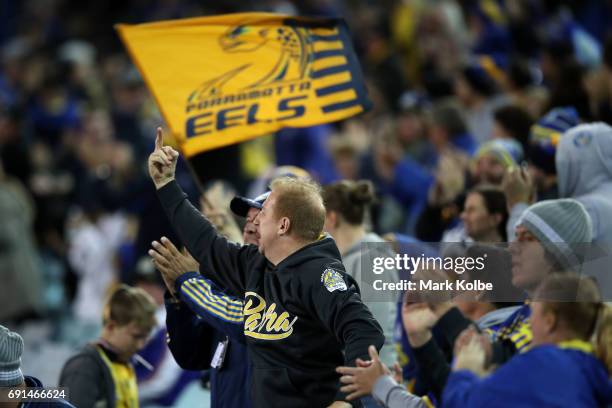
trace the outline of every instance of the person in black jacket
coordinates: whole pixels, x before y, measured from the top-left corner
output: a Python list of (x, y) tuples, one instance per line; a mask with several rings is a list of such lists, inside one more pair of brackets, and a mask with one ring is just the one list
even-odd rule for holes
[[(385, 340), (381, 328), (361, 300), (357, 283), (345, 273), (337, 247), (331, 238), (322, 234), (325, 210), (318, 188), (306, 181), (286, 178), (277, 179), (272, 183), (271, 191), (255, 221), (260, 235), (259, 246), (234, 244), (219, 236), (214, 228), (190, 203), (174, 179), (174, 174), (178, 152), (163, 144), (161, 128), (158, 128), (155, 150), (149, 157), (149, 170), (163, 207), (181, 239), (200, 264), (202, 274), (216, 282), (229, 295), (244, 299), (244, 332), (251, 361), (253, 365), (250, 388), (253, 407), (298, 407), (345, 406), (345, 395), (339, 391), (339, 378), (335, 371), (337, 365), (354, 365), (357, 358), (367, 359), (370, 343), (380, 349)], [(161, 244), (153, 247), (161, 251)]]

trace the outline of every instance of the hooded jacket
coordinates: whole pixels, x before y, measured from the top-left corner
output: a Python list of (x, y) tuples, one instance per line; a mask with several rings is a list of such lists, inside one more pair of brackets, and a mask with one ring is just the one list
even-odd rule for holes
[(190, 252), (200, 262), (202, 275), (212, 280), (229, 295), (244, 299), (244, 332), (252, 366), (250, 391), (253, 407), (324, 407), (336, 400), (343, 400), (345, 395), (339, 392), (340, 382), (334, 368), (340, 365), (353, 365), (356, 358), (368, 359), (367, 346), (374, 345), (380, 350), (384, 341), (381, 327), (361, 300), (356, 282), (345, 273), (337, 247), (331, 237), (325, 237), (298, 250), (276, 265), (269, 263), (256, 246), (231, 243), (217, 233), (213, 226), (190, 203), (176, 182), (172, 181), (158, 190), (158, 196), (172, 224)]
[(556, 161), (559, 194), (561, 198), (574, 198), (582, 203), (591, 217), (593, 226), (593, 243), (612, 244), (612, 225), (609, 221), (612, 217), (612, 126), (602, 123), (580, 125), (569, 130), (562, 136), (557, 148)]
[(536, 347), (526, 353), (517, 355), (488, 377), (480, 378), (470, 371), (466, 370), (456, 371), (450, 375), (443, 394), (443, 407), (450, 407), (553, 407), (596, 407), (607, 406), (612, 403), (612, 385), (604, 365), (582, 347), (574, 348), (574, 342), (568, 342), (567, 345), (544, 345)]

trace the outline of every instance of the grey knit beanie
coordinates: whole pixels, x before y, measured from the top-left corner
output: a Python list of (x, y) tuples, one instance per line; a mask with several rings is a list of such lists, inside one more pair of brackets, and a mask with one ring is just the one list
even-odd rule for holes
[(5, 327), (0, 325), (0, 387), (8, 387), (20, 385), (24, 380), (24, 378), (20, 368), (22, 354), (24, 346), (23, 340), (19, 334), (12, 332)]
[(557, 199), (555, 200), (547, 200), (536, 203), (527, 208), (516, 224), (521, 225), (531, 232), (546, 249), (554, 256), (561, 266), (567, 269), (577, 268), (581, 264), (586, 244), (590, 244), (592, 240), (592, 221), (583, 204), (573, 199)]

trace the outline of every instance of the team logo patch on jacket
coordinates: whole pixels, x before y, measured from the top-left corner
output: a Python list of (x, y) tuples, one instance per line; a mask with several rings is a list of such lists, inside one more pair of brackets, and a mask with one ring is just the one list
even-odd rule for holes
[(343, 291), (347, 290), (347, 286), (341, 274), (337, 271), (330, 268), (324, 270), (321, 276), (321, 281), (327, 290), (330, 292), (337, 290)]

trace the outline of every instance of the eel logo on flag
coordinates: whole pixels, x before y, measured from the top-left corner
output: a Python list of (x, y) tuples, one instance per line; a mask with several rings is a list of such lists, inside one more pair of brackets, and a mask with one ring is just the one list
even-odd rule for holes
[(304, 127), (340, 120), (368, 110), (370, 106), (358, 63), (351, 46), (349, 33), (343, 21), (338, 19), (308, 19), (261, 13), (240, 14), (169, 21), (137, 25), (119, 25), (118, 30), (132, 57), (156, 99), (165, 118), (185, 155), (189, 157), (203, 151), (239, 142), (273, 132), (283, 127)]
[(189, 102), (222, 95), (224, 84), (234, 82), (244, 90), (266, 85), (271, 85), (276, 83), (302, 80), (310, 74), (311, 60), (309, 51), (312, 47), (308, 40), (309, 39), (307, 30), (294, 27), (262, 28), (242, 25), (229, 28), (219, 39), (219, 43), (222, 50), (229, 54), (236, 53), (253, 53), (252, 58), (256, 58), (256, 51), (262, 46), (269, 42), (276, 42), (274, 46), (278, 54), (277, 58), (269, 61), (270, 69), (259, 79), (256, 75), (250, 75), (249, 71), (256, 67), (256, 61), (247, 63), (232, 69), (215, 78), (207, 81), (189, 97)]

